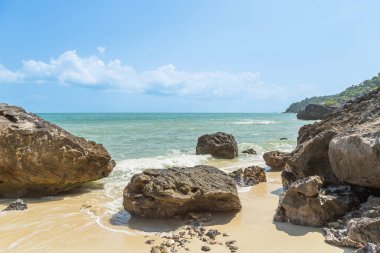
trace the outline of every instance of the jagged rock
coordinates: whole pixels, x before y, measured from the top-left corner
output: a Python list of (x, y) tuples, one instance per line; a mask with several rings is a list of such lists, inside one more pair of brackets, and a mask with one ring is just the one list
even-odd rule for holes
[(313, 104), (308, 104), (305, 108), (305, 109), (297, 113), (297, 119), (308, 120), (318, 120), (323, 119), (327, 115), (332, 112), (337, 108), (323, 105)]
[(204, 135), (198, 138), (198, 142), (196, 148), (196, 155), (203, 154), (210, 154), (215, 157), (222, 158), (231, 159), (238, 156), (238, 149), (237, 144), (233, 135), (220, 132), (216, 132), (218, 133)]
[(301, 144), (297, 147), (297, 152), (293, 153), (290, 159), (288, 159), (288, 164), (295, 174), (297, 174), (298, 178), (304, 178), (310, 176), (317, 175), (323, 177), (325, 181), (329, 183), (334, 183), (338, 181), (333, 173), (329, 162), (328, 151), (329, 144), (331, 140), (336, 134), (336, 132), (329, 130), (327, 130), (320, 133), (311, 140), (305, 142)]
[(380, 246), (378, 245), (376, 245), (372, 243), (367, 243), (365, 246), (354, 251), (352, 252), (355, 253), (380, 253)]
[(278, 208), (274, 217), (274, 221), (285, 222), (289, 222), (294, 224), (321, 227), (331, 220), (344, 215), (348, 211), (360, 203), (358, 197), (355, 195), (350, 186), (343, 186), (322, 188), (323, 184), (323, 179), (318, 176), (311, 176), (306, 178), (298, 180), (291, 184), (288, 190), (281, 195)]
[(240, 210), (241, 206), (235, 183), (228, 175), (216, 168), (209, 166), (196, 166), (187, 168), (156, 169), (146, 170), (142, 173), (134, 175), (124, 191), (124, 199), (123, 203), (125, 210), (134, 215), (145, 217), (171, 217), (185, 214), (194, 211), (221, 211)]
[(258, 153), (253, 149), (249, 149), (242, 151), (242, 153), (251, 154), (251, 155), (255, 155)]
[(6, 105), (8, 104), (0, 104), (0, 148), (1, 152), (0, 161), (0, 196), (11, 197), (45, 195), (49, 195), (69, 190), (77, 186), (82, 183), (97, 180), (106, 176), (110, 173), (115, 165), (109, 154), (102, 145), (75, 136), (55, 125), (46, 121), (34, 114), (25, 112), (22, 108)]
[(274, 170), (282, 170), (286, 167), (287, 163), (287, 162), (290, 157), (289, 153), (277, 151), (272, 151), (264, 153), (263, 158), (267, 166), (271, 167)]
[(26, 210), (28, 208), (26, 204), (22, 201), (24, 200), (18, 199), (17, 200), (8, 205), (8, 207), (7, 207), (2, 211), (17, 211)]
[(347, 134), (342, 134), (337, 136), (332, 139), (329, 145), (329, 158), (332, 170), (339, 180), (344, 182), (361, 186), (376, 188), (380, 188), (380, 128), (371, 130), (367, 130), (361, 133)]
[(281, 177), (282, 181), (283, 189), (285, 191), (289, 188), (291, 184), (298, 180), (298, 176), (294, 171), (289, 168), (285, 168), (281, 173)]
[(343, 247), (353, 247), (357, 248), (362, 247), (369, 243), (376, 244), (376, 245), (380, 244), (380, 198), (376, 197), (370, 196), (367, 202), (361, 204), (360, 208), (356, 210), (350, 212), (346, 214), (343, 218), (344, 222), (343, 229), (325, 228), (324, 231), (325, 237), (325, 241), (330, 244)]
[(251, 186), (255, 185), (261, 182), (266, 182), (266, 175), (264, 169), (258, 166), (252, 166), (244, 169), (239, 169), (228, 174), (231, 177), (236, 181), (237, 185), (244, 187)]
[[(307, 176), (316, 175), (322, 176), (327, 183), (336, 184), (339, 180), (333, 171), (329, 158), (329, 148), (330, 142), (333, 138), (347, 135), (364, 133), (376, 129), (380, 129), (380, 88), (359, 98), (349, 102), (342, 107), (327, 115), (324, 119), (319, 122), (301, 127), (297, 141), (298, 143), (296, 149), (290, 154), (291, 158), (289, 159), (287, 164), (294, 173), (298, 175), (298, 178), (303, 178)], [(345, 168), (346, 171), (354, 170), (350, 165)], [(340, 181), (344, 181), (342, 178)]]

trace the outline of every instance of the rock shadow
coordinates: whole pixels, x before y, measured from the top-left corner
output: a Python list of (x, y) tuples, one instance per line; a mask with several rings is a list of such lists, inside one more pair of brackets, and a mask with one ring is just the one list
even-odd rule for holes
[[(124, 226), (134, 230), (145, 232), (168, 232), (173, 231), (183, 226), (193, 224), (197, 222), (192, 223), (189, 219), (179, 217), (171, 218), (145, 218), (134, 216), (123, 210), (120, 210), (111, 217), (109, 221), (112, 225), (117, 226)], [(237, 212), (230, 211), (232, 212), (220, 212), (212, 213), (213, 220), (203, 223), (202, 226), (206, 226), (223, 225), (228, 223), (236, 216)]]

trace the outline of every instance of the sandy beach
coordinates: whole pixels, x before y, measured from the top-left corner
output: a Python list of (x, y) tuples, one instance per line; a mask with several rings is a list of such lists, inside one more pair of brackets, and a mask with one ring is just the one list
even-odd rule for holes
[[(0, 252), (107, 252), (150, 252), (151, 245), (144, 244), (149, 239), (155, 239), (157, 246), (162, 231), (170, 233), (181, 223), (177, 220), (159, 221), (137, 219), (129, 221), (129, 228), (121, 225), (111, 225), (110, 221), (96, 219), (88, 213), (86, 209), (97, 212), (96, 206), (89, 207), (89, 203), (93, 203), (94, 194), (92, 192), (41, 199), (24, 199), (30, 205), (28, 210), (21, 212), (8, 212), (0, 213), (0, 230), (1, 234), (0, 247)], [(243, 208), (241, 212), (234, 214), (217, 214), (206, 228), (215, 228), (223, 232), (230, 233), (229, 237), (218, 237), (221, 242), (228, 240), (236, 240), (240, 252), (351, 252), (351, 249), (345, 249), (334, 247), (324, 243), (321, 229), (298, 226), (285, 223), (273, 223), (272, 218), (278, 202), (278, 195), (282, 190), (279, 172), (267, 172), (268, 182), (257, 185), (245, 192), (239, 192)], [(201, 252), (202, 242), (194, 238), (189, 245), (190, 252)], [(211, 252), (230, 252), (224, 245), (211, 245)], [(0, 207), (2, 210), (12, 200), (1, 200)], [(181, 248), (178, 252), (187, 252)]]

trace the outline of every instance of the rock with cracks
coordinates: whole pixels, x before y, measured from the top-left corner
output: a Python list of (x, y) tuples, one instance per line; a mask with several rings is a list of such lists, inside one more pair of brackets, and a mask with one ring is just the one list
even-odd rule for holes
[(146, 170), (142, 173), (134, 175), (124, 191), (124, 199), (123, 203), (125, 210), (136, 216), (157, 218), (170, 217), (186, 214), (193, 211), (205, 212), (206, 211), (225, 211), (240, 210), (241, 206), (235, 183), (229, 176), (215, 167), (207, 166), (197, 166), (186, 168), (154, 169)]
[(8, 104), (0, 104), (0, 196), (10, 197), (51, 195), (69, 190), (83, 183), (100, 179), (108, 175), (112, 170), (115, 165), (109, 154), (103, 146), (73, 135), (59, 127), (41, 118), (34, 114), (25, 112), (22, 108), (6, 105)]
[(323, 184), (323, 179), (318, 176), (313, 176), (298, 180), (291, 184), (288, 190), (281, 195), (278, 208), (274, 217), (274, 221), (294, 223), (292, 224), (311, 226), (320, 227), (326, 224), (327, 222), (343, 215), (359, 204), (359, 200), (352, 190), (350, 186), (343, 186), (326, 188), (322, 188)]

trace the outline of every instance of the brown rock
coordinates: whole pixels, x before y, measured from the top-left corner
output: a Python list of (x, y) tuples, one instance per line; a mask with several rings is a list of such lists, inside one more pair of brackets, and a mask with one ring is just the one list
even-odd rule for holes
[(125, 209), (132, 214), (144, 217), (171, 217), (188, 213), (192, 211), (221, 211), (240, 210), (241, 206), (236, 187), (234, 182), (228, 175), (216, 168), (209, 166), (197, 166), (188, 168), (179, 168), (146, 170), (142, 173), (134, 175), (124, 191), (124, 200), (123, 204)]
[(215, 157), (222, 158), (231, 159), (238, 156), (238, 149), (237, 144), (233, 135), (220, 132), (216, 132), (218, 133), (204, 135), (198, 138), (198, 142), (196, 148), (196, 155), (203, 154), (210, 154)]
[(263, 158), (267, 166), (271, 167), (274, 170), (282, 170), (286, 167), (287, 163), (287, 162), (290, 157), (289, 153), (277, 151), (272, 151), (264, 153)]
[(319, 227), (325, 225), (328, 221), (341, 216), (359, 204), (359, 200), (358, 199), (349, 186), (332, 187), (328, 188), (322, 188), (323, 182), (322, 178), (318, 176), (311, 176), (297, 181), (290, 185), (289, 189), (281, 195), (278, 208), (274, 217), (274, 221), (287, 222), (299, 225), (314, 226)]
[(252, 186), (257, 184), (261, 182), (266, 182), (266, 175), (264, 169), (258, 166), (252, 166), (244, 169), (239, 169), (230, 173), (229, 172), (229, 176), (233, 178), (239, 186), (243, 187)]
[(10, 197), (21, 196), (32, 196), (49, 195), (69, 190), (83, 183), (100, 179), (108, 175), (112, 170), (115, 165), (109, 154), (102, 145), (75, 136), (55, 125), (46, 121), (34, 114), (25, 112), (22, 108), (11, 106), (4, 104), (0, 104), (0, 148), (1, 152), (0, 161), (0, 196)]
[(380, 244), (380, 197), (369, 197), (367, 202), (363, 203), (358, 210), (351, 211), (344, 216), (343, 221), (344, 219), (343, 229), (325, 228), (324, 231), (325, 237), (325, 241), (330, 244), (343, 247), (353, 247), (357, 248), (362, 247), (369, 243), (373, 244), (378, 245)]

